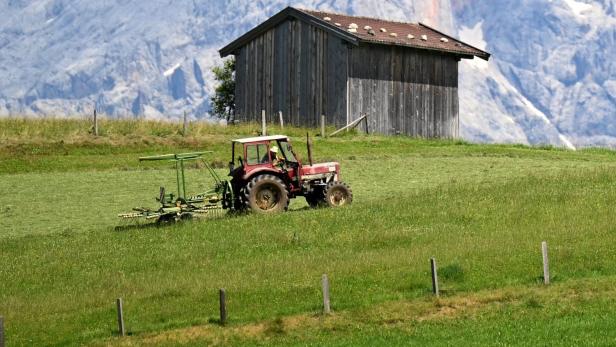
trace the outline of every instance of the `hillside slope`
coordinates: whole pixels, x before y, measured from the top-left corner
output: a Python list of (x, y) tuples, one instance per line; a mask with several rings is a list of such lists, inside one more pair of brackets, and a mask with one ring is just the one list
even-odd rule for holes
[[(313, 138), (316, 161), (340, 160), (343, 178), (354, 189), (354, 205), (338, 209), (309, 209), (301, 198), (292, 201), (289, 212), (272, 216), (247, 215), (225, 216), (163, 227), (126, 225), (116, 215), (137, 206), (155, 206), (160, 185), (173, 190), (175, 170), (166, 162), (141, 163), (136, 159), (142, 155), (212, 149), (208, 157), (224, 178), (232, 138), (254, 135), (257, 124), (227, 127), (193, 123), (186, 138), (180, 135), (178, 124), (140, 121), (104, 121), (99, 138), (89, 135), (85, 121), (0, 119), (0, 191), (6, 198), (0, 212), (0, 311), (5, 320), (7, 342), (12, 346), (31, 345), (336, 345), (436, 345), (445, 340), (462, 345), (501, 344), (599, 344), (615, 340), (616, 315), (609, 308), (615, 304), (616, 254), (613, 250), (615, 230), (613, 207), (616, 196), (616, 152), (596, 149), (579, 151), (499, 145), (474, 145), (459, 141), (434, 141), (349, 134), (339, 138)], [(320, 317), (320, 280), (323, 273), (330, 275), (334, 316)], [(549, 242), (553, 287), (541, 287), (541, 240)], [(192, 166), (187, 171), (190, 192), (206, 190), (213, 182), (205, 172)], [(430, 295), (429, 257), (437, 257), (443, 297), (435, 300)], [(116, 339), (115, 298), (124, 298), (125, 320), (131, 338)], [(223, 328), (217, 325), (219, 287), (227, 289), (229, 325)], [(300, 157), (305, 158), (305, 133), (314, 130), (286, 128)]]

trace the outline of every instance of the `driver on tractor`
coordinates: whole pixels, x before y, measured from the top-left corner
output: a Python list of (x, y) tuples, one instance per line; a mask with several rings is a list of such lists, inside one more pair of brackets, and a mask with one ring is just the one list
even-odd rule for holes
[(273, 167), (274, 166), (282, 167), (286, 161), (280, 152), (280, 150), (277, 145), (273, 145), (270, 147), (269, 154), (269, 159), (267, 154), (263, 157), (262, 162), (268, 162), (270, 157), (271, 158)]

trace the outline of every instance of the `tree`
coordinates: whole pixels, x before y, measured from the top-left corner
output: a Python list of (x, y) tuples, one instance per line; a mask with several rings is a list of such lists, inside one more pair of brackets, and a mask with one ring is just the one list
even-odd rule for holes
[(221, 118), (225, 118), (228, 122), (234, 114), (235, 108), (235, 58), (230, 58), (232, 59), (225, 60), (222, 66), (215, 66), (212, 71), (218, 84), (215, 89), (215, 93), (211, 99), (213, 107), (213, 113)]

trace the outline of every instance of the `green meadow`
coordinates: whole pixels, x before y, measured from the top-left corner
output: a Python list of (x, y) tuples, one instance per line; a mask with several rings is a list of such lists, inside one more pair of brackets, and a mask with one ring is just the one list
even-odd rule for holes
[[(50, 345), (320, 345), (616, 345), (616, 247), (616, 152), (602, 149), (571, 151), (546, 146), (480, 145), (464, 142), (361, 135), (353, 132), (334, 138), (315, 138), (316, 130), (291, 128), (269, 130), (290, 135), (299, 156), (306, 159), (306, 132), (313, 134), (315, 161), (340, 161), (343, 179), (353, 188), (354, 204), (340, 209), (310, 209), (301, 198), (292, 201), (289, 212), (273, 216), (231, 215), (161, 227), (123, 222), (116, 215), (138, 206), (155, 207), (159, 185), (173, 191), (175, 172), (169, 163), (139, 163), (138, 156), (200, 150), (213, 151), (205, 157), (224, 178), (230, 155), (230, 139), (257, 135), (257, 125), (223, 126), (194, 123), (184, 138), (177, 124), (141, 121), (102, 121), (100, 137), (92, 136), (86, 120), (44, 120), (2, 119), (0, 123), (0, 315), (4, 316), (7, 346)], [(213, 180), (197, 164), (188, 170), (189, 191), (207, 190)], [(331, 283), (332, 315), (322, 316), (320, 282), (325, 272)], [(553, 284), (544, 286), (542, 277), (541, 241), (548, 241)], [(117, 337), (115, 298), (123, 297), (128, 337)], [(429, 258), (437, 258), (442, 295), (437, 299), (431, 293)], [(218, 288), (227, 290), (229, 321), (223, 328), (218, 323)]]

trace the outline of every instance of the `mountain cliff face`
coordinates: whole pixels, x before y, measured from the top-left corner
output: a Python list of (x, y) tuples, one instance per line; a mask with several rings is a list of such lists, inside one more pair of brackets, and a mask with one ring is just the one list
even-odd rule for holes
[[(0, 25), (0, 115), (56, 116), (90, 114), (95, 103), (100, 112), (117, 117), (177, 118), (187, 108), (196, 117), (207, 117), (213, 85), (211, 67), (219, 62), (218, 49), (289, 4), (283, 0), (261, 1), (233, 0), (123, 1), (9, 0), (0, 3), (0, 12), (5, 20)], [(461, 135), (471, 141), (494, 142), (545, 143), (568, 147), (595, 145), (616, 146), (616, 48), (616, 0), (522, 0), (518, 1), (442, 0), (423, 1), (411, 0), (355, 1), (303, 0), (290, 5), (396, 20), (425, 22), (492, 53), (490, 62), (463, 60), (460, 68)]]
[[(545, 142), (562, 145), (587, 146), (591, 145), (616, 146), (616, 99), (614, 94), (616, 82), (616, 17), (614, 0), (592, 1), (549, 1), (527, 0), (515, 1), (494, 0), (489, 2), (473, 1), (460, 2), (453, 8), (460, 35), (472, 42), (474, 38), (487, 44), (487, 49), (495, 56), (489, 65), (463, 64), (460, 97), (466, 99), (461, 118), (465, 121), (464, 136), (470, 138), (484, 138), (490, 141), (499, 141), (503, 133), (525, 137), (529, 143)], [(488, 131), (479, 124), (500, 120), (496, 132)], [(484, 73), (473, 74), (478, 70)]]

